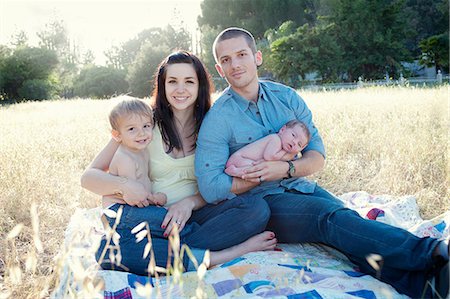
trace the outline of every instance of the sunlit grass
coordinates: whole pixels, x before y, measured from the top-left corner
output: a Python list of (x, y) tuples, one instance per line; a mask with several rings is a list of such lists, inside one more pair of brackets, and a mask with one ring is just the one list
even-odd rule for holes
[[(48, 296), (57, 280), (55, 255), (60, 251), (68, 221), (77, 207), (90, 208), (100, 205), (100, 198), (92, 193), (82, 190), (79, 183), (81, 173), (109, 138), (107, 115), (111, 107), (111, 101), (69, 100), (25, 103), (0, 108), (0, 218), (0, 294), (9, 294), (11, 298), (35, 298)], [(325, 169), (314, 177), (320, 184), (338, 195), (349, 191), (364, 190), (372, 194), (413, 195), (417, 197), (423, 218), (429, 219), (449, 209), (448, 176), (449, 167), (448, 160), (449, 123), (448, 106), (449, 87), (445, 86), (437, 88), (371, 88), (348, 91), (324, 92), (300, 92), (313, 112), (315, 122), (321, 133), (327, 149), (327, 164)], [(32, 218), (29, 210), (35, 210), (38, 217)], [(23, 227), (12, 231), (15, 226), (22, 223)]]

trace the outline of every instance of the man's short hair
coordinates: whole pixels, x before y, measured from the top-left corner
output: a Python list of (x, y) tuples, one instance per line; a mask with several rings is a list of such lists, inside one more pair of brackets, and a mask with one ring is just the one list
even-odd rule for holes
[(248, 31), (242, 28), (235, 27), (231, 27), (226, 29), (219, 33), (214, 42), (212, 48), (213, 53), (216, 63), (218, 63), (218, 59), (216, 51), (216, 47), (219, 42), (230, 39), (240, 37), (240, 36), (244, 37), (253, 54), (255, 54), (257, 50), (256, 47), (256, 43), (254, 38), (252, 34)]
[(131, 114), (137, 114), (143, 117), (148, 117), (153, 125), (153, 112), (151, 108), (147, 103), (142, 100), (135, 98), (126, 99), (119, 102), (111, 111), (109, 115), (109, 119), (111, 127), (114, 131), (119, 129), (119, 122), (121, 117), (127, 116)]

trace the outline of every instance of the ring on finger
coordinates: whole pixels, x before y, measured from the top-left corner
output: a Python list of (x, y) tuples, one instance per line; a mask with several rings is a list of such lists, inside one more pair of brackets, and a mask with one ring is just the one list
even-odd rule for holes
[(181, 225), (181, 221), (180, 220), (176, 220), (175, 223), (179, 225)]
[(259, 180), (259, 182), (262, 183), (264, 181), (262, 177), (260, 175)]

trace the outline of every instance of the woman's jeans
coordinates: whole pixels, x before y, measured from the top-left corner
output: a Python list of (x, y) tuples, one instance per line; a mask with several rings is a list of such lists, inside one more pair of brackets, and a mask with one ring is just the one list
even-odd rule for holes
[[(180, 245), (187, 244), (199, 264), (203, 261), (203, 257), (206, 249), (213, 251), (221, 250), (236, 245), (261, 232), (265, 229), (270, 215), (270, 211), (265, 200), (241, 196), (233, 199), (224, 201), (216, 205), (208, 205), (194, 212), (180, 234)], [(128, 271), (140, 275), (148, 275), (147, 269), (150, 261), (150, 255), (143, 259), (144, 249), (148, 241), (146, 238), (137, 244), (135, 234), (130, 233), (132, 229), (143, 221), (147, 222), (150, 229), (152, 248), (157, 266), (165, 268), (173, 262), (173, 256), (169, 257), (168, 253), (169, 243), (168, 238), (163, 236), (165, 229), (160, 228), (167, 211), (164, 207), (150, 206), (142, 208), (125, 205), (116, 204), (109, 208), (114, 211), (118, 211), (119, 207), (123, 208), (121, 219), (117, 226), (116, 231), (120, 236), (119, 240), (121, 261), (119, 265), (110, 261), (110, 246), (104, 250), (108, 240), (104, 237), (96, 254), (96, 258), (104, 270), (113, 270)], [(183, 265), (186, 270), (195, 270), (194, 265), (185, 253), (183, 260)], [(106, 217), (112, 228), (115, 222), (115, 218)]]
[[(419, 238), (405, 230), (372, 220), (363, 219), (356, 211), (344, 207), (341, 201), (325, 190), (317, 186), (314, 193), (304, 194), (296, 192), (287, 192), (280, 194), (266, 196), (265, 199), (270, 208), (271, 214), (267, 229), (274, 232), (279, 242), (293, 243), (318, 242), (334, 247), (343, 253), (364, 272), (376, 276), (381, 280), (390, 284), (400, 292), (415, 298), (422, 297), (422, 291), (426, 282), (427, 274), (432, 268), (433, 262), (431, 257), (434, 249), (438, 245), (438, 240), (431, 238)], [(366, 257), (371, 254), (377, 254), (383, 257), (383, 264), (379, 274), (367, 263)]]

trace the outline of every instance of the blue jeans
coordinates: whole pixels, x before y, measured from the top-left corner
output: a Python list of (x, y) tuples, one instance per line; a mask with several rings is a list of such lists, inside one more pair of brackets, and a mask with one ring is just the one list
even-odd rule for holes
[[(187, 244), (200, 265), (206, 249), (214, 251), (224, 249), (240, 243), (252, 236), (263, 231), (267, 224), (270, 215), (270, 211), (265, 201), (260, 198), (252, 198), (244, 196), (222, 202), (216, 205), (208, 205), (194, 212), (185, 227), (180, 233), (180, 245)], [(99, 260), (107, 242), (104, 237), (95, 256), (103, 270), (111, 270), (128, 271), (140, 275), (148, 275), (147, 268), (150, 261), (150, 256), (144, 259), (143, 254), (147, 240), (145, 239), (138, 243), (135, 242), (135, 235), (130, 232), (135, 226), (144, 221), (149, 224), (152, 241), (152, 247), (155, 257), (156, 265), (164, 268), (173, 262), (173, 256), (169, 261), (168, 250), (169, 243), (167, 237), (163, 236), (164, 230), (160, 226), (167, 212), (164, 208), (153, 206), (142, 208), (116, 204), (109, 209), (116, 211), (122, 206), (123, 212), (116, 230), (121, 237), (119, 242), (122, 259), (121, 264), (126, 267), (117, 266), (109, 261), (109, 247), (101, 262)], [(194, 265), (185, 254), (183, 261), (183, 265), (186, 270), (195, 270)], [(106, 217), (111, 227), (114, 225), (115, 219)]]
[(430, 238), (419, 238), (405, 230), (376, 221), (364, 219), (355, 211), (344, 207), (341, 201), (325, 190), (317, 186), (314, 193), (306, 194), (291, 191), (280, 194), (264, 196), (270, 208), (271, 214), (267, 229), (273, 231), (280, 242), (292, 243), (305, 242), (319, 242), (335, 248), (343, 253), (365, 273), (375, 276), (377, 272), (366, 262), (366, 256), (372, 253), (381, 255), (383, 259), (382, 271), (377, 276), (380, 280), (388, 283), (399, 291), (414, 298), (422, 296), (422, 292), (427, 278), (427, 273), (431, 270), (433, 263), (431, 256), (434, 249), (438, 244), (438, 240)]

